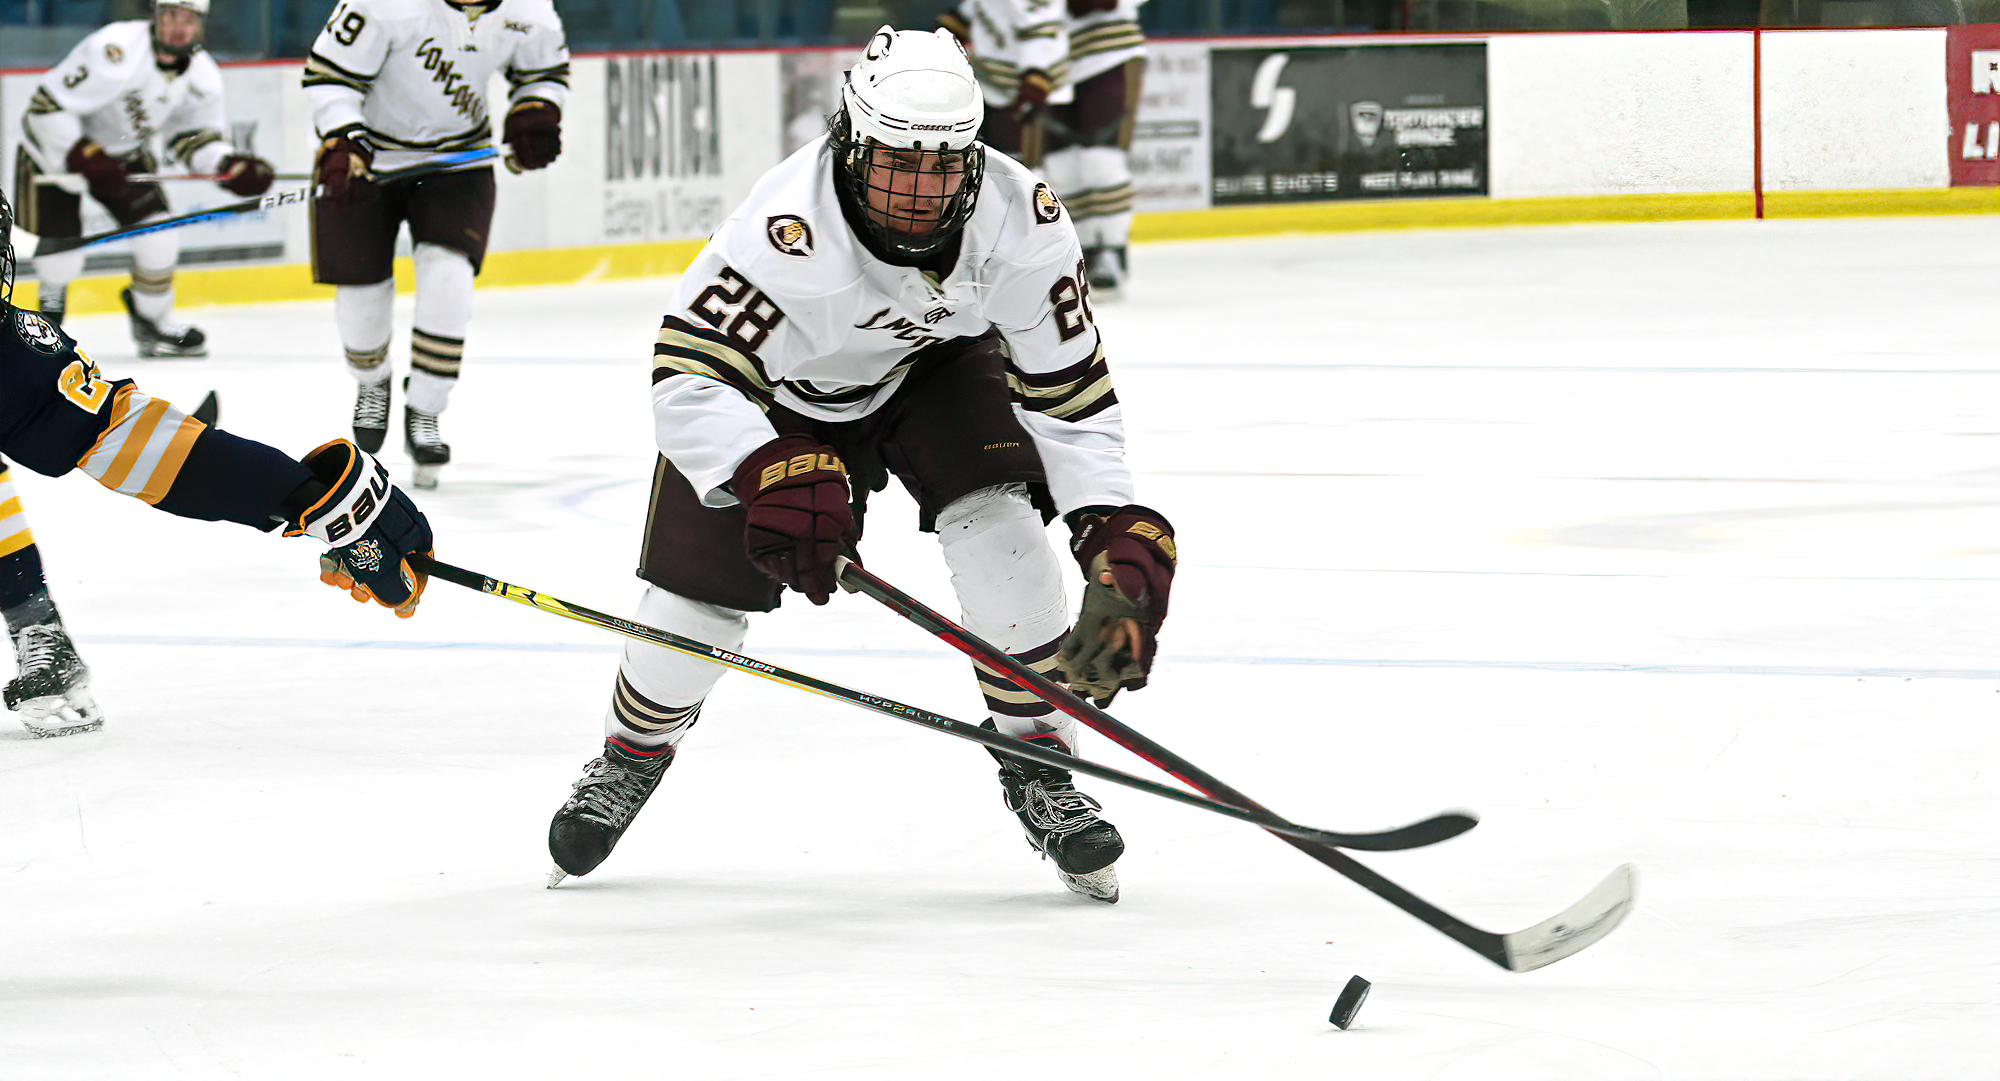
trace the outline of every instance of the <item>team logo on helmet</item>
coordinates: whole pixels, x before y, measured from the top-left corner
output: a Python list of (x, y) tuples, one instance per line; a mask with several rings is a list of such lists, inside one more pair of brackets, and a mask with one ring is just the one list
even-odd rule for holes
[(767, 218), (767, 236), (774, 247), (783, 254), (799, 257), (810, 257), (813, 253), (813, 241), (810, 228), (804, 220), (794, 215), (778, 215)]
[(1034, 189), (1032, 198), (1035, 220), (1040, 224), (1053, 223), (1061, 217), (1063, 207), (1056, 195), (1045, 183), (1038, 183)]
[(39, 315), (22, 310), (16, 310), (16, 321), (20, 336), (26, 343), (42, 352), (55, 353), (62, 348), (61, 334), (46, 320)]

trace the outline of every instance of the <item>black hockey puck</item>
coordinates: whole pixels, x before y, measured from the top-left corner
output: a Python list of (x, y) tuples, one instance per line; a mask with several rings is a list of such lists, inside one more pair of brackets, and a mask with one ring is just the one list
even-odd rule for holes
[(1342, 1030), (1348, 1030), (1366, 998), (1371, 986), (1369, 982), (1357, 975), (1351, 978), (1339, 996), (1329, 1017), (1329, 1021)]

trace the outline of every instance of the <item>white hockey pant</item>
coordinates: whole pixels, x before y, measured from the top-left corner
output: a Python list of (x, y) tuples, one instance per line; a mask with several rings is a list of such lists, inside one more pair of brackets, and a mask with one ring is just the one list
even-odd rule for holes
[[(1052, 672), (1068, 620), (1061, 568), (1023, 486), (1015, 484), (978, 491), (947, 506), (936, 519), (939, 538), (966, 628), (1040, 672)], [(677, 744), (698, 717), (701, 704), (724, 670), (711, 662), (638, 642), (627, 642), (605, 723), (607, 736), (643, 749)], [(655, 587), (648, 587), (634, 620), (735, 652), (742, 648), (749, 621), (743, 612), (694, 601)], [(1076, 750), (1075, 722), (1006, 681), (974, 669), (990, 714), (1000, 732), (1018, 737), (1052, 733), (1067, 750)]]

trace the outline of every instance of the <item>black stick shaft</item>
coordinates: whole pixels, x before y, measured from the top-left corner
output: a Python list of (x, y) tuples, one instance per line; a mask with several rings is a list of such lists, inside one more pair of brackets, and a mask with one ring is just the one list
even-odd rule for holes
[(1270, 822), (1271, 816), (1212, 800), (896, 701), (858, 691), (649, 626), (616, 617), (423, 556), (411, 556), (410, 563), (417, 571), (472, 590), (486, 593), (782, 683), (988, 746), (1013, 756), (1107, 780), (1172, 800), (1259, 825), (1294, 839), (1340, 836), (1286, 822)]
[[(987, 667), (1006, 673), (1015, 683), (1155, 765), (1213, 797), (1268, 816), (1270, 811), (1134, 730), (852, 562), (842, 572), (842, 582), (883, 603)], [(1331, 846), (1307, 840), (1265, 827), (1308, 855), (1501, 967), (1511, 967), (1502, 937), (1473, 926), (1435, 906)]]
[[(54, 254), (113, 241), (187, 226), (243, 214), (309, 203), (313, 194), (310, 189), (293, 189), (197, 211), (81, 237), (43, 239), (41, 250), (46, 254)], [(438, 162), (382, 174), (375, 177), (377, 184), (409, 179), (456, 170), (494, 158), (498, 152), (485, 150), (462, 153)]]

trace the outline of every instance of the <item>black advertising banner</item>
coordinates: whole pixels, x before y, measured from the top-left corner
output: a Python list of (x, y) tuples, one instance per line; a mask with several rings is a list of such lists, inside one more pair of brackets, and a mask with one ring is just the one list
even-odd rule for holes
[(1352, 198), (1482, 194), (1487, 193), (1486, 70), (1484, 44), (1368, 45), (1281, 49), (1215, 49), (1211, 55), (1212, 199), (1215, 204)]

